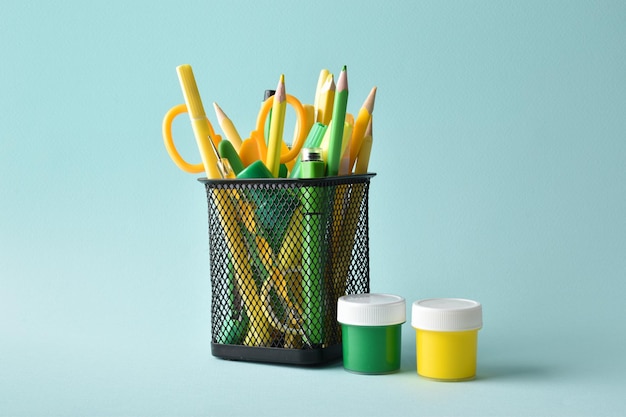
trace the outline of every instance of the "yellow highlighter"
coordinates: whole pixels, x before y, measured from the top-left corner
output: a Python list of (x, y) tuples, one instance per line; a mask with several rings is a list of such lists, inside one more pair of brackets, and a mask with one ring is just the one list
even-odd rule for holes
[(222, 177), (217, 165), (217, 156), (211, 147), (209, 140), (214, 140), (210, 132), (209, 122), (204, 110), (192, 69), (189, 64), (183, 64), (176, 68), (182, 90), (196, 140), (201, 156), (207, 177), (211, 179), (217, 179)]

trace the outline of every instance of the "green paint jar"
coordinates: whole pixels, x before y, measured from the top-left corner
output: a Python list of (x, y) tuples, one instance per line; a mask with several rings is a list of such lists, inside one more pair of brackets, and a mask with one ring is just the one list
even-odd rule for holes
[(341, 324), (342, 334), (343, 364), (345, 369), (352, 372), (364, 374), (384, 374), (396, 372), (400, 369), (401, 355), (401, 328), (406, 319), (406, 304), (404, 298), (395, 295), (366, 293), (339, 297), (337, 308), (337, 320)]

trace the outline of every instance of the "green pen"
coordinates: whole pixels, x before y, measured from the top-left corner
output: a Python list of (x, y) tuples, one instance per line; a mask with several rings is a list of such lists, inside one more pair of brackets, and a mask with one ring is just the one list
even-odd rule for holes
[[(323, 296), (322, 298), (324, 269), (322, 240), (324, 236), (324, 189), (317, 186), (303, 186), (300, 193), (302, 208), (303, 220), (302, 265), (302, 294), (304, 315), (303, 328), (306, 338), (312, 345), (321, 345), (323, 341)], [(318, 148), (303, 148), (301, 152), (301, 178), (317, 178), (324, 177), (325, 171), (325, 164), (322, 158), (322, 150)]]

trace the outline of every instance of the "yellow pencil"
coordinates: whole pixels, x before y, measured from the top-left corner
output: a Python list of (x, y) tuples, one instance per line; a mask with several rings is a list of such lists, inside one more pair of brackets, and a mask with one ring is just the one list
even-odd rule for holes
[(239, 152), (242, 142), (242, 140), (232, 121), (227, 116), (219, 106), (216, 102), (213, 103), (218, 122), (227, 138), (232, 144), (236, 151)]
[(351, 175), (350, 163), (350, 139), (352, 136), (354, 127), (353, 120), (347, 120), (350, 118), (346, 118), (346, 122), (344, 123), (344, 127), (342, 147), (342, 157), (340, 161), (338, 175)]
[(329, 73), (322, 87), (319, 100), (317, 116), (317, 121), (323, 124), (328, 125), (332, 117), (336, 87), (333, 74)]
[(327, 69), (322, 69), (319, 75), (315, 93), (314, 102), (313, 107), (314, 105), (314, 111), (315, 119), (313, 120), (317, 121), (317, 117), (319, 109), (320, 99), (322, 87), (326, 80), (327, 76), (329, 72)]
[(351, 172), (361, 148), (363, 140), (365, 136), (365, 132), (369, 124), (374, 108), (375, 97), (377, 89), (377, 87), (373, 87), (358, 113), (355, 123), (350, 144), (350, 163), (349, 167)]
[(368, 166), (370, 158), (371, 150), (373, 142), (372, 128), (373, 118), (370, 118), (370, 121), (366, 130), (362, 144), (358, 154), (356, 166), (354, 172), (356, 174), (366, 174), (368, 171)]
[(286, 109), (286, 96), (284, 79), (284, 75), (281, 75), (273, 100), (272, 113), (268, 142), (268, 149), (266, 163), (267, 167), (275, 178), (277, 178), (279, 173), (282, 137), (283, 137), (284, 125)]

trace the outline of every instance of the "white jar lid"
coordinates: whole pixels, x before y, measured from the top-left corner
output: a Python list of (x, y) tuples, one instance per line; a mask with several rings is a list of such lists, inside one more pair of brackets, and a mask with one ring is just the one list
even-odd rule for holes
[(482, 328), (482, 307), (480, 303), (472, 300), (453, 298), (435, 298), (416, 301), (412, 304), (412, 327), (423, 330), (440, 331), (457, 331), (474, 330)]
[(399, 296), (387, 294), (378, 294), (366, 293), (364, 294), (346, 295), (339, 298), (337, 306), (337, 321), (343, 324), (362, 326), (380, 326), (400, 324), (406, 322), (406, 306), (405, 299)]

